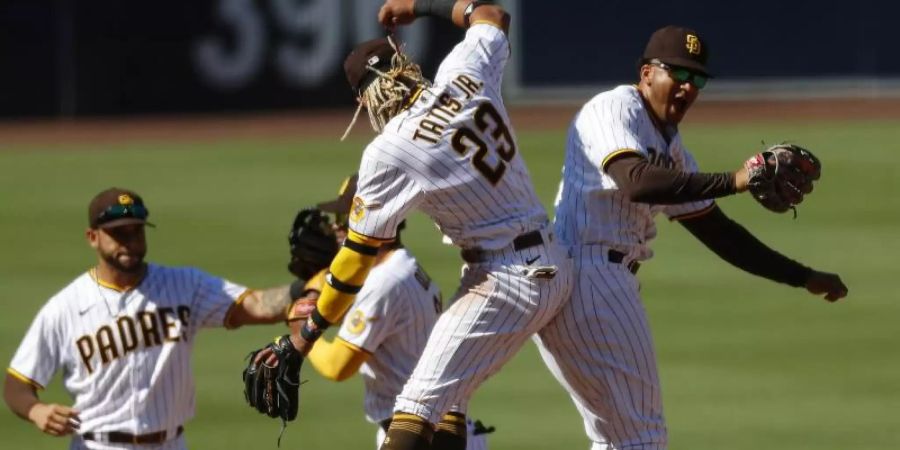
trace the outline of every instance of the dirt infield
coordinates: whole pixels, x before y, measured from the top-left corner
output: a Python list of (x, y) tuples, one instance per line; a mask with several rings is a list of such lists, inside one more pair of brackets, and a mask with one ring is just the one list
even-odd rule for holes
[[(12, 149), (22, 146), (47, 146), (55, 148), (136, 141), (158, 141), (163, 142), (228, 140), (245, 138), (294, 139), (302, 136), (338, 139), (351, 119), (353, 109), (295, 113), (278, 113), (219, 116), (172, 116), (160, 117), (8, 121), (0, 123), (0, 149)], [(759, 121), (800, 123), (827, 120), (889, 120), (900, 119), (900, 100), (813, 100), (789, 102), (698, 102), (686, 118), (692, 123), (735, 123)], [(517, 130), (540, 130), (565, 129), (579, 105), (568, 106), (512, 107), (510, 113)], [(369, 133), (366, 118), (361, 117), (353, 133), (354, 137)]]

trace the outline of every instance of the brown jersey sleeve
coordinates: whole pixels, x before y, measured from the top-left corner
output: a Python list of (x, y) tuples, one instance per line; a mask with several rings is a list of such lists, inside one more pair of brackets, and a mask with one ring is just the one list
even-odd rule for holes
[(709, 213), (679, 221), (686, 229), (711, 250), (724, 260), (745, 271), (771, 280), (797, 287), (804, 285), (813, 270), (793, 260), (768, 247), (742, 226), (725, 215), (716, 205)]
[(718, 173), (708, 173), (686, 172), (653, 165), (647, 158), (637, 152), (628, 152), (608, 161), (605, 166), (605, 170), (613, 179), (621, 191), (633, 202), (660, 204), (675, 204), (723, 197), (736, 193), (734, 174), (728, 172)]

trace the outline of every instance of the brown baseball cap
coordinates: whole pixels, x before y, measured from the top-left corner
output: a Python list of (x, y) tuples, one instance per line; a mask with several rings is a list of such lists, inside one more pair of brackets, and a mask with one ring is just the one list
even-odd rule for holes
[(131, 190), (113, 187), (105, 190), (96, 195), (89, 204), (88, 213), (89, 224), (90, 228), (111, 228), (119, 226), (135, 224), (154, 225), (146, 221), (149, 212), (140, 196)]
[(343, 180), (339, 189), (337, 198), (326, 202), (319, 203), (317, 206), (320, 210), (340, 215), (347, 215), (351, 208), (352, 202), (357, 190), (358, 173), (354, 173)]
[(710, 77), (712, 76), (707, 69), (706, 65), (709, 54), (707, 42), (693, 29), (673, 25), (669, 25), (655, 31), (650, 37), (640, 62), (644, 64), (655, 59), (668, 65), (686, 68), (700, 73)]
[(389, 42), (387, 38), (379, 38), (364, 42), (355, 47), (347, 57), (344, 63), (344, 69), (349, 83), (354, 92), (358, 95), (374, 80), (377, 75), (372, 71), (368, 69), (368, 65), (383, 71), (389, 70), (393, 56), (396, 52)]

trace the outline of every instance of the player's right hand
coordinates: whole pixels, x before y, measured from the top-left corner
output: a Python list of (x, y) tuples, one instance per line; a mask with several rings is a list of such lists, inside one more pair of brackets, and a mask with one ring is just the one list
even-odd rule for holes
[(81, 424), (77, 411), (67, 406), (56, 404), (49, 404), (37, 403), (31, 409), (28, 414), (29, 419), (33, 422), (38, 429), (47, 434), (54, 436), (64, 436), (72, 433), (78, 430)]
[(378, 20), (384, 27), (392, 31), (398, 25), (403, 25), (408, 24), (414, 21), (416, 17), (414, 11), (415, 0), (386, 0), (384, 4), (381, 8), (378, 14)]

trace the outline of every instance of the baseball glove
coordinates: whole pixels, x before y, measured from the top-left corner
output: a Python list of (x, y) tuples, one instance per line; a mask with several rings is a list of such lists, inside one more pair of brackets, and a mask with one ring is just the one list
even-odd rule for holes
[(293, 274), (303, 280), (307, 280), (323, 269), (328, 267), (339, 249), (334, 232), (327, 216), (320, 210), (313, 208), (307, 208), (299, 211), (295, 217), (288, 239), (290, 245), (291, 259), (288, 265), (288, 270)]
[(821, 177), (821, 162), (809, 150), (794, 144), (783, 143), (771, 147), (747, 160), (744, 165), (748, 172), (749, 178), (749, 190), (752, 196), (762, 205), (769, 210), (780, 213), (793, 209), (796, 217), (795, 206), (803, 201), (804, 195), (811, 193), (813, 189), (813, 182)]
[[(296, 350), (290, 340), (290, 335), (284, 335), (262, 349), (251, 352), (249, 356), (249, 362), (242, 375), (245, 399), (250, 406), (261, 413), (273, 418), (282, 418), (282, 424), (281, 433), (283, 434), (287, 422), (297, 418), (299, 407), (299, 400), (300, 372), (304, 358), (301, 353)], [(265, 350), (269, 350), (277, 360), (277, 364), (273, 366), (268, 365), (263, 357), (258, 364), (255, 360), (258, 354)], [(278, 440), (280, 446), (281, 434)]]

